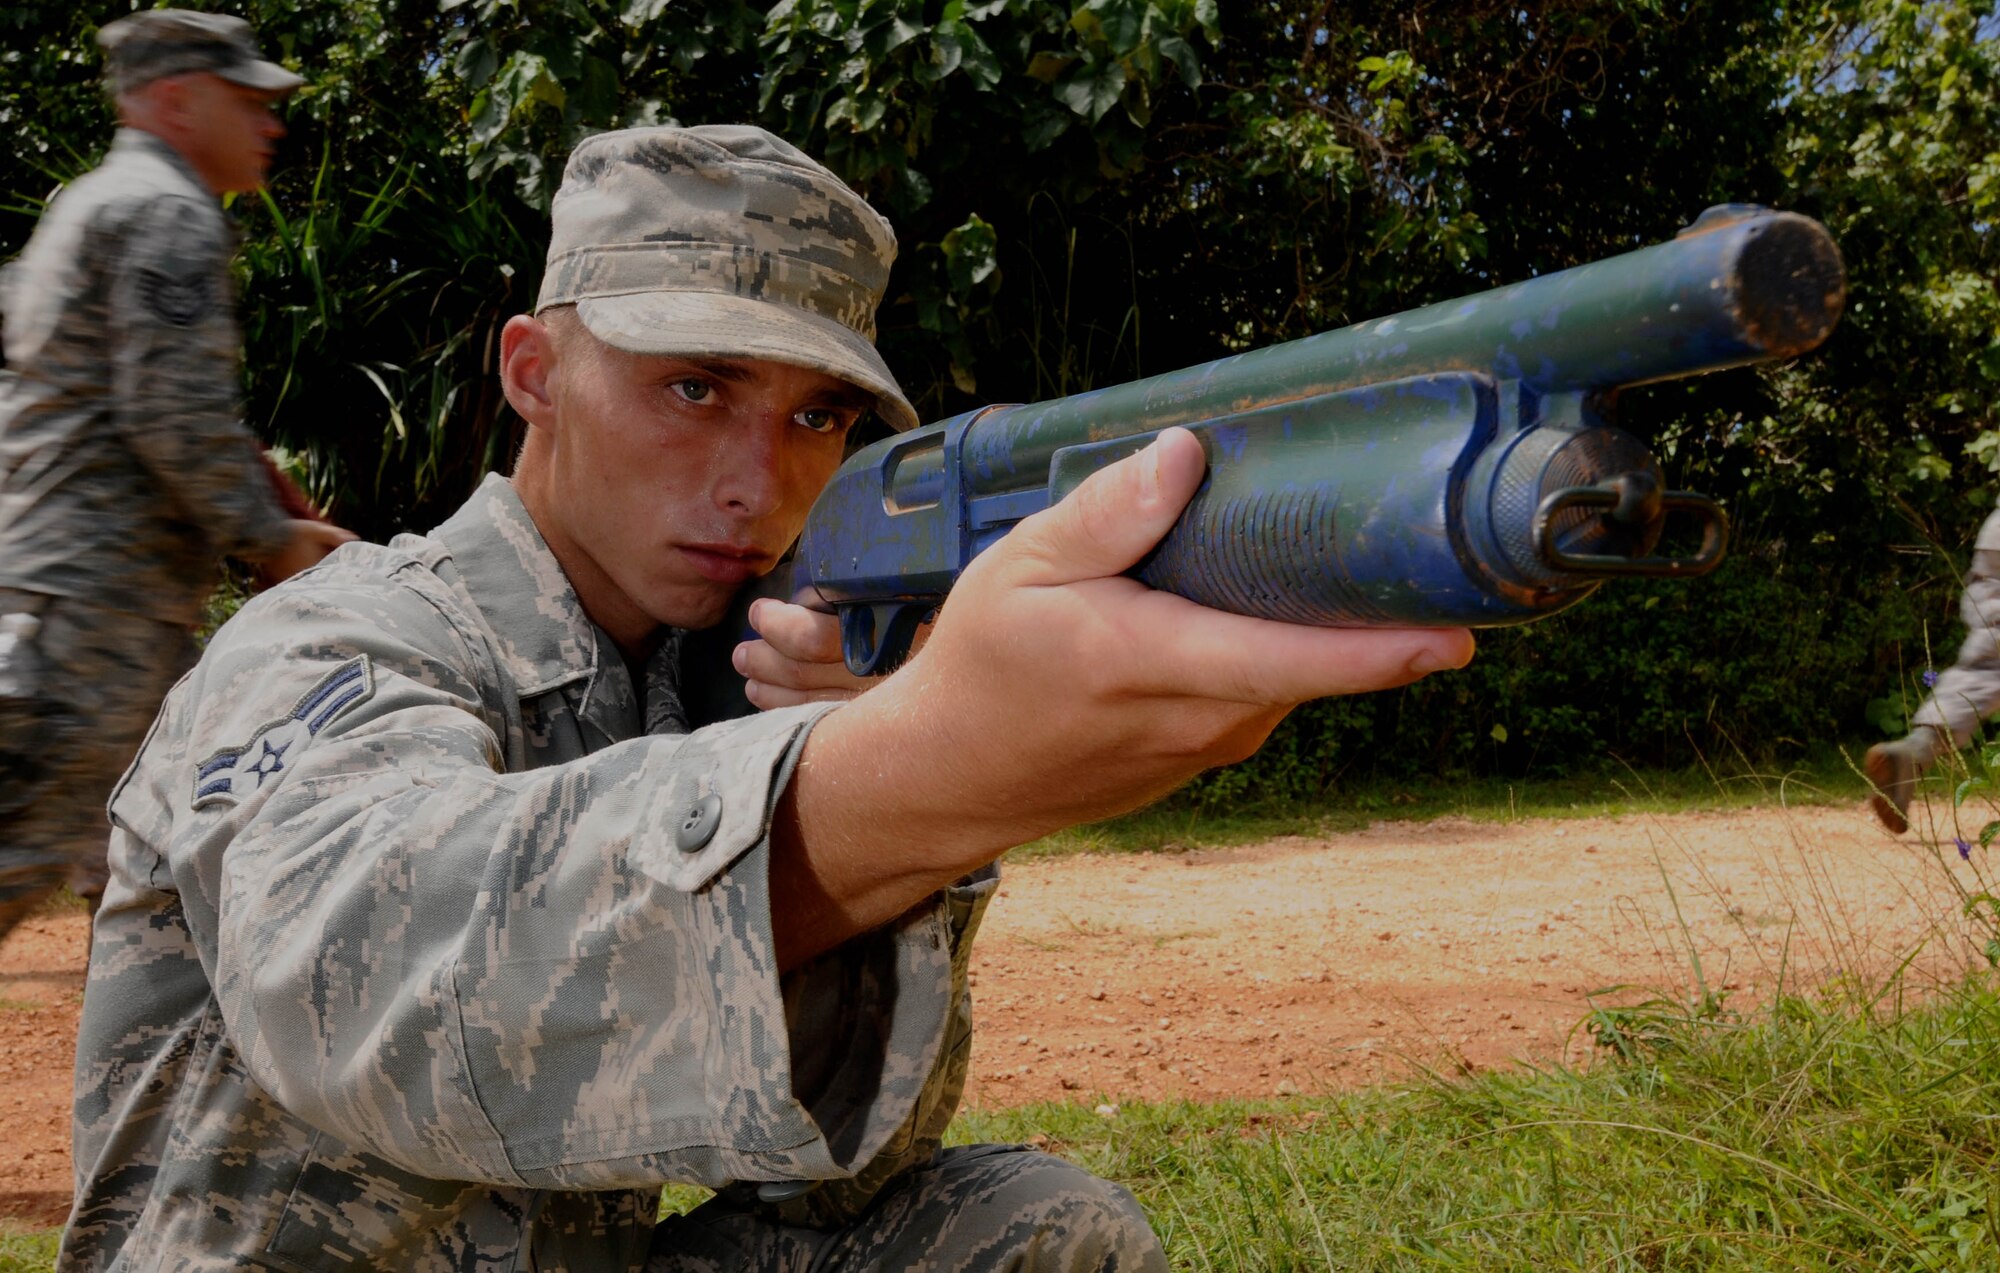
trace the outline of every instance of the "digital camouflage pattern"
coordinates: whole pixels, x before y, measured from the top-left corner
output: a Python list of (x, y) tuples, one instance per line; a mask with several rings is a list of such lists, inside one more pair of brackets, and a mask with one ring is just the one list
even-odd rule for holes
[(0, 936), (66, 879), (87, 896), (102, 886), (107, 794), (139, 744), (167, 687), (192, 662), (189, 635), (225, 552), (258, 559), (288, 540), (285, 516), (237, 411), (238, 343), (228, 265), (231, 238), (216, 200), (168, 145), (145, 133), (121, 131), (104, 163), (56, 198), (0, 286), (7, 366), (0, 373), (0, 621), (30, 614), (41, 630), (0, 652), (0, 769), (13, 788), (0, 806)]
[(0, 798), (0, 940), (46, 896), (68, 881), (81, 893), (102, 890), (104, 843), (110, 831), (104, 810), (107, 794), (138, 748), (167, 689), (195, 662), (196, 651), (188, 628), (120, 610), (100, 608), (78, 600), (0, 589), (0, 615), (28, 619), (32, 635), (0, 652)]
[(875, 393), (878, 411), (895, 430), (915, 428), (917, 416), (873, 344), (875, 317), (897, 249), (890, 224), (829, 170), (773, 134), (747, 125), (628, 129), (587, 138), (572, 152), (552, 208), (552, 240), (537, 310), (570, 303), (593, 335), (615, 347), (638, 353), (766, 359), (819, 370)]
[(1968, 630), (1951, 666), (1940, 672), (1928, 698), (1911, 717), (1912, 758), (1920, 769), (1944, 750), (1962, 747), (1971, 741), (1986, 716), (2000, 709), (2000, 511), (1993, 512), (1980, 527), (1960, 603), (1961, 617)]
[(1163, 1273), (1168, 1265), (1143, 1213), (1128, 1192), (1056, 1157), (1013, 1146), (982, 1145), (951, 1148), (897, 1177), (859, 1221), (833, 1231), (784, 1225), (726, 1196), (663, 1223), (647, 1273), (832, 1273), (850, 1270), (880, 1270), (884, 1273), (955, 1273), (984, 1270), (1060, 1273)]
[(143, 10), (102, 26), (97, 37), (105, 56), (106, 80), (113, 94), (124, 92), (165, 76), (195, 72), (211, 73), (237, 84), (267, 92), (290, 93), (303, 85), (303, 78), (263, 59), (248, 23), (233, 15), (167, 8)]
[(137, 130), (120, 130), (104, 163), (56, 197), (0, 286), (7, 368), (0, 372), (0, 587), (67, 597), (191, 627), (196, 622), (223, 555), (262, 559), (276, 554), (289, 539), (285, 516), (239, 411), (240, 346), (229, 266), (232, 236), (216, 199), (167, 143)]
[[(781, 980), (773, 966), (767, 881), (769, 815), (824, 704), (767, 713), (680, 733), (678, 644), (670, 640), (646, 667), (642, 695), (612, 642), (592, 624), (509, 484), (496, 476), (443, 528), (381, 547), (355, 544), (243, 608), (174, 691), (139, 759), (112, 799), (111, 881), (96, 924), (78, 1053), (74, 1140), (77, 1195), (61, 1268), (562, 1269), (676, 1268), (688, 1221), (653, 1232), (659, 1183), (831, 1182), (779, 1203), (740, 1183), (708, 1210), (738, 1212), (759, 1232), (851, 1225), (905, 1168), (924, 1167), (910, 1233), (962, 1213), (981, 1245), (951, 1267), (1154, 1268), (1146, 1263), (1008, 1264), (995, 1235), (1015, 1235), (1044, 1253), (1104, 1248), (1103, 1233), (1049, 1237), (1066, 1217), (1145, 1230), (1123, 1192), (1015, 1153), (1008, 1168), (966, 1175), (929, 1163), (961, 1090), (971, 1034), (965, 960), (995, 879), (989, 871)], [(1028, 1209), (1006, 1173), (1072, 1185)]]

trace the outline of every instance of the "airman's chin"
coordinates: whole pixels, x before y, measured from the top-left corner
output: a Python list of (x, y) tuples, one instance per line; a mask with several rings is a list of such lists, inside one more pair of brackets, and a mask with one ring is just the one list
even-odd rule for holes
[(662, 626), (691, 631), (697, 631), (715, 627), (727, 618), (736, 591), (732, 589), (719, 595), (682, 596), (675, 598), (674, 603), (661, 608), (654, 616)]

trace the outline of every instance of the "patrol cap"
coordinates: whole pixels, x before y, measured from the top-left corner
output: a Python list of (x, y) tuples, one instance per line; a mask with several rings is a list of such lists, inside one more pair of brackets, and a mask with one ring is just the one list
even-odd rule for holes
[(749, 358), (811, 368), (874, 393), (878, 413), (897, 431), (916, 427), (917, 415), (874, 346), (875, 316), (897, 248), (891, 225), (833, 173), (783, 140), (757, 127), (731, 125), (635, 128), (589, 137), (572, 152), (551, 209), (552, 238), (537, 310), (573, 303), (584, 327), (608, 345), (639, 354)]
[(107, 79), (113, 93), (123, 92), (167, 76), (193, 72), (207, 72), (239, 85), (267, 92), (290, 93), (303, 85), (303, 78), (263, 58), (248, 23), (232, 15), (177, 9), (144, 10), (102, 26), (96, 37), (105, 54)]

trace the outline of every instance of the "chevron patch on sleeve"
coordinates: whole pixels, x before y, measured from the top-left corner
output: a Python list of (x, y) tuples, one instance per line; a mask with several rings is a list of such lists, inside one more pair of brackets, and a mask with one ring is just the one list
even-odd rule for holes
[(370, 696), (374, 687), (369, 659), (364, 654), (337, 666), (302, 696), (287, 715), (260, 728), (244, 746), (221, 749), (195, 767), (192, 807), (198, 809), (213, 804), (233, 804), (258, 790), (285, 770), (309, 741), (346, 710)]

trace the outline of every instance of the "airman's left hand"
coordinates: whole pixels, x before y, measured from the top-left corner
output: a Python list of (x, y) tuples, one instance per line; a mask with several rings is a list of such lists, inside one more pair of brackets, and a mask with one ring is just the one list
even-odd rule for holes
[(809, 702), (850, 700), (876, 683), (879, 678), (857, 677), (848, 672), (842, 659), (838, 616), (763, 597), (750, 605), (749, 622), (763, 639), (738, 644), (731, 658), (734, 666), (747, 680), (746, 695), (754, 706), (766, 710)]

